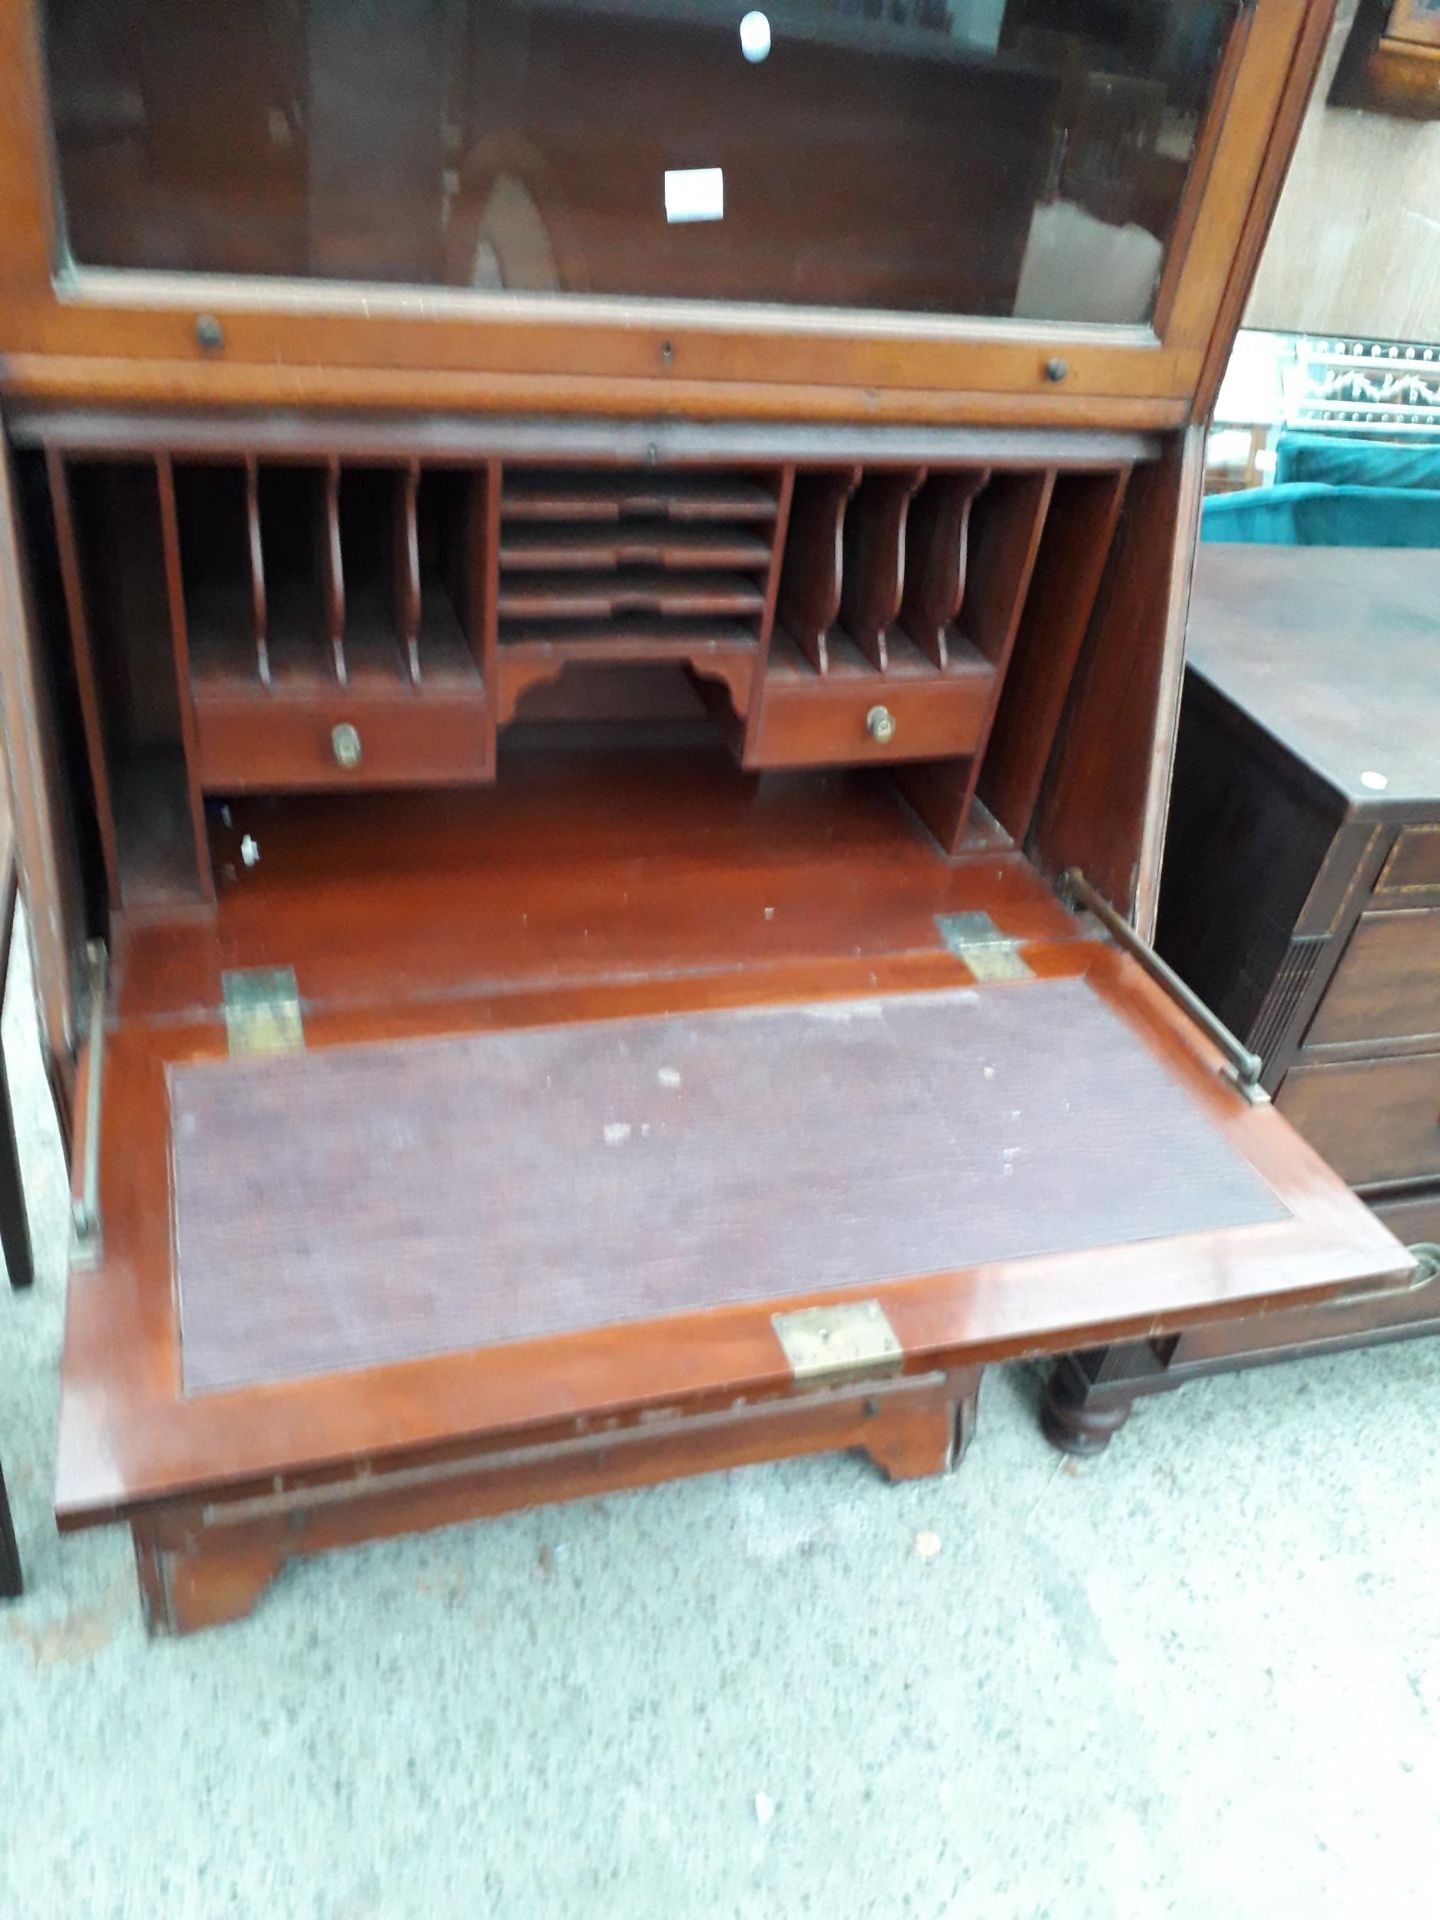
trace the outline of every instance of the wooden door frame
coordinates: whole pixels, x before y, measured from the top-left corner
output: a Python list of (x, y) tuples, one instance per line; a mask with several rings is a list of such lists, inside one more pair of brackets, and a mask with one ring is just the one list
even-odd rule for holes
[(66, 774), (59, 761), (48, 686), (41, 659), (32, 596), (8, 447), (0, 440), (0, 756), (0, 778), (5, 784), (14, 823), (17, 868), (33, 958), (34, 992), (49, 1076), (63, 1135), (68, 1141), (72, 1108), (84, 922), (82, 887), (65, 786)]

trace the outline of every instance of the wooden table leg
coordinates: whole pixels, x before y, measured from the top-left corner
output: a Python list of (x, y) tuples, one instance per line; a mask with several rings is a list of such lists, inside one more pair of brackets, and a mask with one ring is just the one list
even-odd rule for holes
[(131, 1526), (144, 1615), (150, 1635), (185, 1634), (210, 1626), (228, 1623), (246, 1616), (284, 1563), (283, 1548), (274, 1542), (251, 1537), (239, 1529), (234, 1539), (200, 1533), (190, 1547), (163, 1544), (140, 1522)]
[(10, 1507), (2, 1471), (0, 1471), (0, 1600), (18, 1597), (23, 1593), (23, 1577)]
[(961, 1369), (946, 1377), (943, 1393), (907, 1401), (899, 1399), (875, 1406), (874, 1426), (868, 1428), (861, 1443), (864, 1451), (892, 1482), (941, 1474), (959, 1464), (973, 1434), (982, 1367)]
[[(31, 1286), (34, 1277), (33, 1258), (5, 1062), (0, 1052), (0, 1243), (13, 1289)], [(17, 901), (16, 879), (12, 860), (0, 877), (0, 1011), (3, 1004)]]
[(0, 1061), (0, 1239), (12, 1289), (30, 1287), (34, 1277), (33, 1256), (7, 1079)]
[[(0, 1239), (12, 1287), (29, 1287), (33, 1281), (33, 1260), (4, 1058), (0, 1052)], [(23, 1576), (7, 1490), (0, 1470), (0, 1599), (16, 1598), (23, 1593)], [(6, 858), (0, 880), (0, 1010), (3, 1010), (4, 994), (17, 897), (13, 861)]]

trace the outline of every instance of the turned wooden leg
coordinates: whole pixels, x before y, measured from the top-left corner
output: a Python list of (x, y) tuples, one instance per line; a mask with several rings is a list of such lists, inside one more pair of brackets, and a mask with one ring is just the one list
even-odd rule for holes
[(181, 1635), (239, 1619), (247, 1615), (284, 1562), (284, 1552), (269, 1543), (215, 1535), (194, 1537), (184, 1545), (164, 1545), (137, 1524), (132, 1530), (146, 1624), (151, 1635)]
[(1175, 1389), (1187, 1377), (1174, 1364), (1181, 1343), (1179, 1335), (1120, 1343), (1064, 1355), (1058, 1360), (1049, 1381), (1041, 1408), (1041, 1428), (1053, 1445), (1069, 1454), (1092, 1455), (1101, 1452), (1128, 1418), (1137, 1398)]
[(23, 1577), (10, 1506), (2, 1472), (0, 1475), (0, 1599), (17, 1598), (23, 1593)]
[(1148, 1339), (1093, 1348), (1084, 1354), (1062, 1354), (1050, 1378), (1041, 1407), (1041, 1433), (1063, 1453), (1104, 1453), (1131, 1413), (1139, 1394), (1152, 1394), (1166, 1384), (1164, 1357)]
[(870, 1459), (892, 1482), (944, 1474), (961, 1459), (973, 1434), (981, 1368), (970, 1368), (949, 1376), (934, 1395), (911, 1401), (901, 1398), (870, 1402), (866, 1412), (873, 1408), (862, 1445)]
[(1062, 1360), (1051, 1375), (1042, 1404), (1041, 1425), (1045, 1437), (1057, 1448), (1072, 1455), (1087, 1456), (1101, 1453), (1128, 1419), (1133, 1407), (1133, 1396), (1089, 1397), (1085, 1381)]

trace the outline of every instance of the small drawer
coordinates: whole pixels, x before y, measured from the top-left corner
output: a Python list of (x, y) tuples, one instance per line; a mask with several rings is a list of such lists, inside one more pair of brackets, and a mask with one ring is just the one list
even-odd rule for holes
[(1296, 1068), (1286, 1078), (1275, 1102), (1281, 1112), (1350, 1185), (1361, 1186), (1440, 1176), (1440, 1056), (1439, 1052), (1381, 1060)]
[(977, 675), (917, 683), (886, 683), (881, 676), (849, 679), (771, 682), (764, 687), (757, 737), (745, 763), (753, 767), (769, 767), (911, 761), (968, 755), (976, 751), (986, 719), (992, 688), (991, 676)]
[(234, 792), (350, 787), (358, 789), (469, 783), (487, 778), (485, 710), (482, 692), (408, 690), (382, 695), (350, 695), (338, 688), (329, 693), (296, 697), (258, 692), (197, 696), (195, 707), (200, 784), (207, 791)]
[(1440, 825), (1409, 827), (1400, 833), (1376, 885), (1376, 893), (1403, 894), (1432, 890), (1440, 891)]
[(1361, 918), (1305, 1037), (1306, 1046), (1440, 1035), (1440, 908), (1369, 912)]

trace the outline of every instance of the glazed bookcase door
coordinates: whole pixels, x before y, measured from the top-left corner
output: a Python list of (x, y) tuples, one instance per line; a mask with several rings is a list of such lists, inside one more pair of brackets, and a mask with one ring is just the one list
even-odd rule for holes
[(764, 410), (763, 387), (816, 387), (853, 411), (856, 387), (912, 396), (909, 412), (964, 413), (961, 396), (1030, 394), (1042, 416), (1126, 400), (1173, 422), (1194, 389), (1269, 167), (1284, 160), (1306, 89), (1324, 0), (1133, 0), (1108, 8), (1049, 0), (906, 0), (881, 14), (856, 0), (781, 0), (764, 14), (718, 0), (386, 0), (358, 17), (338, 0), (264, 0), (195, 9), (178, 0), (0, 0), (5, 37), (0, 157), (12, 190), (0, 215), (15, 293), (5, 348), (30, 353), (194, 361), (204, 369), (192, 391), (234, 394), (238, 368), (266, 366), (256, 397), (299, 366), (642, 382), (644, 394), (609, 393), (610, 408), (713, 386), (712, 411)]
[(738, 24), (734, 1), (397, 0), (359, 12), (337, 0), (262, 0), (196, 9), (185, 0), (42, 0), (42, 49), (67, 264), (524, 292), (685, 298), (1057, 321), (1148, 322), (1239, 6), (1237, 0), (1174, 0), (1101, 9), (1045, 0), (909, 0), (881, 9), (852, 0), (787, 0)]

